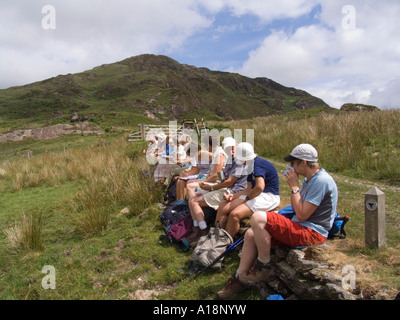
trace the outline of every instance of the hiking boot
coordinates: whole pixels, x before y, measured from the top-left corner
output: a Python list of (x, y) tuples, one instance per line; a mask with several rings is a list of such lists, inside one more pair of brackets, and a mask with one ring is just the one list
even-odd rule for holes
[(268, 282), (273, 280), (277, 277), (275, 272), (272, 268), (270, 264), (265, 264), (261, 263), (257, 258), (251, 269), (245, 274), (240, 275), (239, 277), (239, 281), (245, 284), (250, 285), (254, 285), (260, 282)]
[(192, 231), (191, 232), (186, 239), (189, 243), (193, 241), (196, 238), (200, 231), (200, 228), (198, 227), (192, 227)]
[(234, 295), (241, 292), (245, 291), (249, 286), (239, 281), (237, 277), (234, 274), (228, 281), (228, 282), (224, 289), (220, 290), (217, 294), (220, 299), (228, 299)]
[(199, 231), (197, 235), (190, 241), (191, 240), (188, 240), (190, 244), (191, 247), (194, 248), (196, 247), (201, 237), (208, 235), (209, 231), (208, 229), (199, 229)]

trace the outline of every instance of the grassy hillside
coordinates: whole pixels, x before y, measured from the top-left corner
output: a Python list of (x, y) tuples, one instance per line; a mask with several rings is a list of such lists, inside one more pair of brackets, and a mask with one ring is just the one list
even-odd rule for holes
[[(221, 273), (208, 273), (191, 282), (184, 278), (185, 263), (191, 255), (178, 252), (175, 247), (165, 247), (158, 244), (158, 236), (164, 233), (157, 217), (162, 211), (157, 205), (162, 199), (162, 191), (140, 172), (148, 167), (141, 152), (143, 144), (128, 144), (126, 136), (107, 134), (103, 137), (69, 137), (43, 143), (27, 141), (8, 146), (6, 155), (0, 154), (0, 299), (136, 299), (157, 297), (161, 299), (193, 299), (198, 300), (215, 299), (218, 291), (238, 266), (238, 257), (235, 251), (227, 257), (225, 270)], [(339, 188), (339, 212), (352, 218), (347, 226), (348, 239), (330, 241), (328, 250), (333, 267), (339, 268), (346, 263), (355, 266), (357, 273), (357, 291), (363, 293), (366, 299), (380, 290), (387, 289), (387, 298), (400, 289), (400, 233), (399, 188), (385, 183), (384, 179), (396, 182), (395, 177), (381, 172), (387, 166), (400, 167), (398, 134), (400, 111), (390, 111), (367, 115), (363, 113), (334, 115), (322, 114), (305, 119), (299, 115), (269, 117), (252, 121), (242, 121), (231, 124), (236, 128), (253, 127), (256, 131), (256, 151), (274, 162), (280, 174), (282, 203), (289, 203), (289, 194), (282, 173), (286, 166), (281, 159), (299, 142), (312, 142), (321, 151), (321, 165), (333, 173)], [(364, 218), (363, 194), (375, 185), (386, 193), (387, 227), (388, 246), (380, 251), (365, 249), (363, 232)], [(42, 268), (47, 265), (55, 266), (57, 290), (45, 290), (40, 286), (43, 278)], [(259, 290), (253, 289), (242, 294), (241, 299), (261, 299)], [(381, 153), (373, 158), (373, 166), (383, 169), (378, 175), (368, 166), (370, 154)], [(26, 159), (23, 148), (36, 148), (32, 158)], [(130, 209), (128, 214), (118, 217), (119, 212), (126, 207)], [(223, 123), (218, 123), (219, 128), (228, 125)]]
[(0, 131), (63, 122), (69, 122), (74, 114), (106, 127), (115, 126), (126, 126), (173, 119), (194, 118), (210, 120), (224, 120), (250, 118), (300, 109), (330, 109), (323, 101), (303, 91), (285, 87), (271, 80), (264, 78), (252, 79), (235, 74), (214, 71), (180, 64), (174, 60), (164, 56), (142, 55), (111, 64), (100, 66), (82, 73), (63, 75), (43, 81), (23, 86), (0, 90)]

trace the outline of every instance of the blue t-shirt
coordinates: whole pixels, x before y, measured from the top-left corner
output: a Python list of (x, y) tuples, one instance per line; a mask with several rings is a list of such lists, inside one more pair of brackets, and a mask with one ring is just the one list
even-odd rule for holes
[(317, 206), (318, 206), (316, 210), (307, 221), (299, 221), (295, 215), (292, 219), (292, 221), (297, 222), (304, 226), (314, 230), (328, 238), (328, 234), (335, 220), (338, 197), (338, 191), (337, 186), (333, 178), (323, 169), (322, 169), (308, 181), (305, 178), (300, 191), (302, 202), (308, 202)]
[[(262, 193), (271, 193), (275, 195), (279, 195), (279, 177), (276, 169), (273, 164), (265, 159), (259, 157), (255, 157), (253, 164), (253, 169), (252, 173), (248, 175), (247, 181), (252, 183), (252, 189), (255, 185), (255, 180), (258, 176), (264, 178), (265, 183), (265, 187)], [(251, 165), (248, 166), (251, 167)]]

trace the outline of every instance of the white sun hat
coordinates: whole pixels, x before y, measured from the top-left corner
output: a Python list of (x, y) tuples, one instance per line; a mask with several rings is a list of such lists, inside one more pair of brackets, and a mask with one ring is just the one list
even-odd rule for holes
[(222, 147), (224, 150), (229, 147), (233, 147), (236, 146), (236, 142), (234, 138), (230, 137), (225, 138), (222, 142)]
[(258, 156), (254, 153), (254, 149), (253, 146), (249, 143), (244, 142), (246, 143), (241, 143), (236, 147), (235, 156), (236, 159), (243, 162), (248, 161), (250, 161), (257, 157)]

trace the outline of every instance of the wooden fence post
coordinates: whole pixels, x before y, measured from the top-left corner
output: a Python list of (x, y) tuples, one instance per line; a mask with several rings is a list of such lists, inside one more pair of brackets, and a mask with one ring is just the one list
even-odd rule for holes
[(139, 128), (141, 133), (141, 139), (144, 140), (145, 140), (145, 125), (143, 124), (139, 124)]
[(375, 187), (368, 191), (365, 195), (365, 242), (368, 247), (374, 249), (378, 249), (386, 245), (386, 231), (385, 208), (385, 195), (382, 191)]

